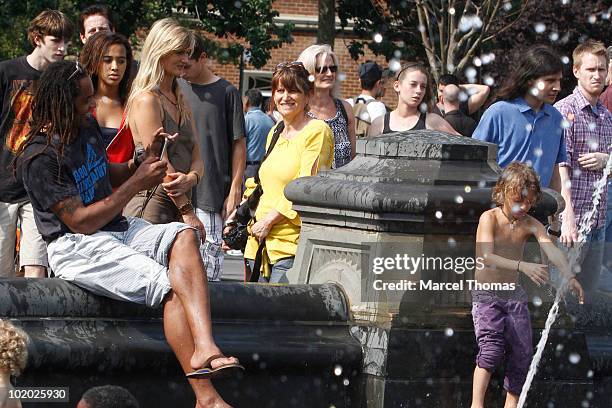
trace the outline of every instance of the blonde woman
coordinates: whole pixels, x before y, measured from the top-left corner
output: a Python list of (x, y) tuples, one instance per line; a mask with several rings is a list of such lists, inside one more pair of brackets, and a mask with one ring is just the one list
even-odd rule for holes
[(309, 101), (309, 110), (308, 115), (313, 118), (322, 120), (331, 128), (334, 138), (334, 157), (333, 168), (338, 168), (344, 166), (354, 158), (355, 154), (356, 134), (352, 107), (349, 103), (338, 98), (338, 92), (339, 84), (338, 79), (339, 61), (329, 45), (312, 45), (304, 50), (298, 58), (309, 73), (314, 83), (314, 92)]
[(26, 365), (28, 356), (27, 349), (27, 335), (7, 320), (0, 320), (0, 407), (5, 408), (22, 408), (20, 400), (11, 398), (10, 392), (15, 389), (10, 381), (10, 376), (17, 376), (22, 372)]
[(140, 145), (145, 149), (150, 147), (157, 132), (165, 132), (172, 140), (168, 145), (163, 158), (167, 160), (169, 170), (163, 183), (151, 191), (142, 191), (125, 207), (124, 215), (139, 216), (154, 224), (182, 221), (196, 228), (200, 233), (201, 240), (205, 238), (204, 227), (195, 214), (190, 200), (192, 188), (198, 183), (203, 174), (203, 165), (191, 115), (178, 86), (176, 80), (181, 76), (194, 44), (193, 32), (179, 25), (174, 19), (166, 18), (154, 23), (144, 43), (139, 71), (133, 83), (126, 107), (126, 114), (137, 151)]

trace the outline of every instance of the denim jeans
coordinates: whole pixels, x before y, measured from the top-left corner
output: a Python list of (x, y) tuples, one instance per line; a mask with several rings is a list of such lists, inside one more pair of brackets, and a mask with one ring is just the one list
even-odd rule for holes
[(600, 290), (612, 292), (612, 181), (608, 181), (608, 196), (606, 217), (605, 238), (605, 246), (603, 258), (603, 265), (598, 286)]
[[(293, 267), (294, 257), (279, 259), (275, 264), (270, 264), (271, 270), (271, 275), (269, 279), (266, 278), (262, 275), (260, 275), (259, 282), (264, 283), (289, 283), (286, 275), (287, 271)], [(248, 264), (250, 269), (252, 270), (254, 265), (254, 260), (251, 259), (247, 259)]]

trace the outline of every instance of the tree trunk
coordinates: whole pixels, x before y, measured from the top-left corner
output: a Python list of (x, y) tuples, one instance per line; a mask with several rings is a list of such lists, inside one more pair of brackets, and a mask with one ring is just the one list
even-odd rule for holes
[(318, 20), (317, 39), (317, 43), (322, 44), (329, 44), (332, 48), (334, 47), (335, 31), (335, 0), (319, 0), (319, 13)]

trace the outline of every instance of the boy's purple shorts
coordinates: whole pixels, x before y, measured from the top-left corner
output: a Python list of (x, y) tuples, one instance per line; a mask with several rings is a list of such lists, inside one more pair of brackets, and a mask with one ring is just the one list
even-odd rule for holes
[(473, 306), (472, 311), (476, 337), (479, 349), (476, 361), (477, 366), (492, 372), (506, 359), (504, 386), (506, 390), (514, 394), (519, 395), (526, 378), (533, 352), (531, 323), (527, 303), (527, 296), (522, 287), (518, 286), (512, 291), (472, 291)]

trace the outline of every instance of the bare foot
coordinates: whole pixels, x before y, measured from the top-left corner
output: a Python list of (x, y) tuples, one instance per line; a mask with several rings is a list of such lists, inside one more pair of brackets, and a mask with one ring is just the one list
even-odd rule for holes
[[(219, 348), (215, 346), (214, 348), (204, 349), (196, 349), (190, 361), (191, 367), (195, 370), (202, 368), (206, 362), (206, 360), (210, 358), (210, 356), (223, 354), (222, 353)], [(220, 366), (230, 364), (235, 364), (239, 362), (237, 358), (233, 357), (219, 357), (221, 358), (216, 358), (210, 362), (210, 367), (214, 369)]]

